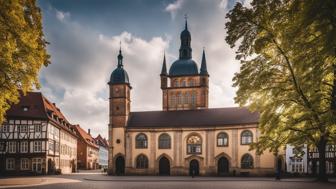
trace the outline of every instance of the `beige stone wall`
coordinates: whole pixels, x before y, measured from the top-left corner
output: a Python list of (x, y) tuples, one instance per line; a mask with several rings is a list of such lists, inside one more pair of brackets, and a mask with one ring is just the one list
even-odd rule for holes
[(74, 170), (76, 165), (77, 167), (77, 138), (74, 136), (63, 130), (61, 130), (60, 133), (60, 168), (63, 174), (67, 174), (72, 172), (73, 168)]
[[(169, 79), (170, 84), (167, 88), (163, 88), (163, 93), (162, 100), (163, 110), (185, 110), (201, 108), (208, 108), (208, 82), (204, 82), (207, 84), (201, 84), (201, 77), (205, 77), (205, 80), (208, 81), (207, 76), (181, 76), (179, 77), (173, 77)], [(196, 95), (195, 105), (190, 100), (182, 100), (184, 101), (179, 103), (177, 99), (178, 94), (181, 94), (183, 99), (184, 99), (187, 94), (191, 97), (194, 92)], [(174, 104), (174, 99), (176, 99)]]
[[(126, 140), (131, 140), (130, 150), (127, 150), (126, 156), (130, 156), (131, 158), (126, 157), (129, 161), (126, 174), (144, 174), (157, 175), (159, 171), (159, 159), (163, 156), (167, 157), (170, 161), (171, 171), (171, 175), (188, 175), (189, 168), (189, 164), (192, 159), (197, 159), (199, 162), (201, 175), (217, 175), (217, 162), (220, 157), (225, 156), (229, 161), (230, 173), (236, 172), (236, 174), (240, 174), (240, 172), (249, 172), (250, 175), (274, 174), (275, 159), (272, 153), (266, 152), (260, 156), (256, 155), (255, 151), (249, 151), (249, 145), (241, 145), (241, 140), (240, 135), (245, 130), (250, 130), (253, 134), (253, 141), (256, 141), (257, 133), (256, 125), (244, 126), (221, 127), (207, 128), (189, 129), (185, 128), (181, 129), (168, 128), (162, 129), (148, 129), (140, 130), (132, 129), (128, 130)], [(202, 138), (202, 154), (194, 155), (187, 154), (187, 141), (188, 137), (195, 134)], [(171, 139), (171, 149), (158, 149), (158, 138), (162, 133), (166, 133), (170, 135)], [(248, 152), (253, 157), (254, 163), (254, 169), (240, 169), (240, 164), (242, 156)], [(144, 149), (137, 149), (135, 146), (135, 138), (140, 133), (146, 134), (148, 141), (148, 148)], [(136, 157), (141, 154), (147, 156), (149, 163), (148, 169), (136, 169)], [(217, 135), (221, 132), (227, 132), (229, 139), (229, 143), (227, 147), (217, 147)]]

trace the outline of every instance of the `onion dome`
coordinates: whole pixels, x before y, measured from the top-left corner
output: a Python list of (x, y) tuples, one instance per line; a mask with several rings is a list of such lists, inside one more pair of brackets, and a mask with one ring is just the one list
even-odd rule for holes
[(129, 84), (129, 78), (127, 73), (125, 69), (124, 71), (123, 65), (123, 61), (122, 63), (123, 57), (121, 51), (122, 50), (119, 50), (118, 61), (118, 66), (112, 73), (110, 77), (109, 85), (110, 84)]

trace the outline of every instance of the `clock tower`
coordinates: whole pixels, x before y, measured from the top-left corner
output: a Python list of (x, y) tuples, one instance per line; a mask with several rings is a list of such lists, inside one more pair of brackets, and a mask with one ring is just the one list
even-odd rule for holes
[(108, 82), (110, 92), (109, 95), (109, 145), (109, 174), (113, 174), (118, 175), (124, 174), (122, 170), (116, 173), (116, 166), (121, 164), (125, 164), (125, 147), (126, 143), (125, 134), (125, 129), (129, 115), (130, 111), (130, 96), (131, 84), (130, 86), (128, 75), (123, 65), (123, 58), (122, 54), (121, 49), (119, 51), (117, 68), (112, 72), (109, 83)]

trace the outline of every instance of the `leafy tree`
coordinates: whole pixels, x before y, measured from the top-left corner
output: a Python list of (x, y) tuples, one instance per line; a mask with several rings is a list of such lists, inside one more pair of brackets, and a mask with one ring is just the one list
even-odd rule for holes
[(39, 88), (38, 74), (43, 64), (46, 66), (49, 64), (49, 56), (46, 51), (47, 42), (45, 41), (42, 29), (41, 12), (37, 6), (35, 0), (0, 0), (0, 125), (4, 120), (5, 112), (9, 109), (11, 104), (17, 103), (21, 92), (24, 94), (28, 91), (32, 90), (33, 87)]
[(226, 41), (232, 48), (239, 44), (235, 57), (241, 62), (240, 72), (233, 78), (234, 84), (238, 89), (235, 101), (242, 106), (248, 106), (251, 110), (260, 112), (259, 126), (261, 133), (261, 138), (250, 147), (260, 153), (268, 149), (276, 153), (286, 144), (299, 145), (306, 144), (310, 147), (317, 147), (319, 154), (319, 180), (323, 181), (327, 180), (326, 173), (325, 153), (326, 145), (335, 141), (336, 127), (336, 6), (335, 0), (309, 0), (305, 1), (297, 0), (254, 0), (249, 8), (243, 7), (241, 3), (237, 3), (233, 9), (227, 14), (228, 21), (226, 25), (227, 33)]

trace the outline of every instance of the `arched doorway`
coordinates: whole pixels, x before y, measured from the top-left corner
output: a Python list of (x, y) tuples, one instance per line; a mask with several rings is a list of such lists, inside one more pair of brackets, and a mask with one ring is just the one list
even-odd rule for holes
[(229, 173), (229, 162), (227, 158), (225, 157), (221, 157), (218, 161), (218, 175), (225, 175)]
[(159, 161), (159, 175), (170, 175), (170, 164), (169, 160), (165, 157), (162, 157)]
[(189, 175), (192, 176), (192, 175), (197, 176), (199, 175), (199, 162), (196, 160), (194, 159), (190, 161), (189, 171)]
[(116, 159), (115, 163), (116, 171), (116, 175), (124, 175), (125, 171), (125, 162), (124, 157), (120, 156), (119, 155)]

